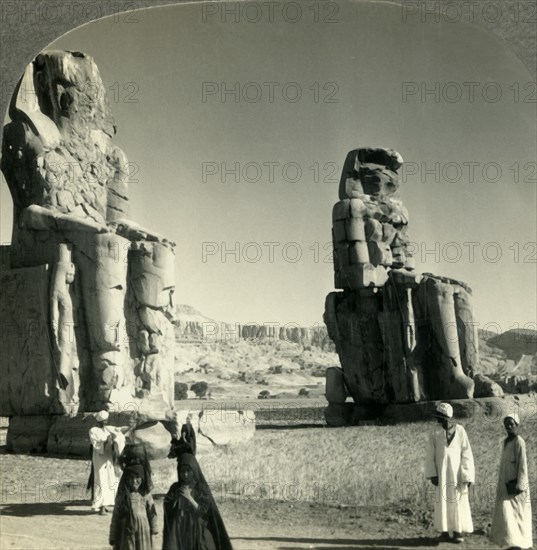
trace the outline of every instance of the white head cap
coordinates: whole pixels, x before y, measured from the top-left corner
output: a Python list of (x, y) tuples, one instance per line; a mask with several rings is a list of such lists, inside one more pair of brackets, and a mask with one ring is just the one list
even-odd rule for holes
[(515, 412), (514, 412), (507, 415), (504, 420), (507, 418), (510, 418), (514, 420), (516, 424), (517, 425), (521, 424), (520, 423), (520, 420), (519, 415)]
[(95, 415), (95, 417), (98, 422), (102, 422), (108, 420), (109, 416), (109, 415), (108, 411), (104, 410), (102, 410)]
[(448, 418), (452, 418), (453, 414), (453, 409), (451, 405), (447, 403), (442, 402), (437, 405), (434, 415), (437, 416)]

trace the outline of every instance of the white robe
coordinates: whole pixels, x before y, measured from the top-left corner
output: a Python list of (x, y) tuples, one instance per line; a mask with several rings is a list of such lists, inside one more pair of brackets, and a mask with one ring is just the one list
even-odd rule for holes
[(92, 508), (96, 510), (104, 506), (113, 506), (119, 481), (116, 475), (114, 465), (115, 459), (123, 450), (125, 443), (125, 439), (122, 433), (118, 430), (112, 427), (100, 428), (102, 427), (92, 427), (89, 432), (90, 441), (93, 447), (93, 453), (92, 458), (94, 474), (94, 497), (92, 503)]
[(473, 533), (473, 526), (466, 483), (475, 483), (475, 472), (473, 456), (465, 429), (460, 425), (455, 425), (454, 437), (448, 447), (445, 430), (440, 426), (430, 435), (424, 475), (428, 478), (437, 477), (439, 482), (435, 494), (434, 527), (440, 532), (447, 532), (452, 536), (454, 532), (463, 533)]
[[(532, 548), (532, 516), (525, 442), (519, 435), (505, 445), (502, 441), (502, 452), (495, 506), (490, 535), (492, 541), (501, 546), (527, 548)], [(516, 488), (523, 491), (520, 495), (509, 495), (506, 486), (506, 482), (516, 480)]]

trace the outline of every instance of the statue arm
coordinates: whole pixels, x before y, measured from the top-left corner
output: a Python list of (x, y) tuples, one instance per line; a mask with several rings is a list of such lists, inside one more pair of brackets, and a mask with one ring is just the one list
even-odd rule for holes
[(175, 247), (175, 243), (157, 233), (143, 227), (128, 219), (121, 219), (116, 221), (116, 230), (117, 234), (132, 241), (144, 240), (156, 242), (168, 243)]
[(89, 218), (82, 218), (69, 214), (62, 214), (34, 204), (26, 208), (22, 213), (20, 220), (23, 227), (34, 230), (71, 231), (79, 231), (93, 233), (103, 233), (110, 232), (110, 229), (105, 226), (94, 221)]

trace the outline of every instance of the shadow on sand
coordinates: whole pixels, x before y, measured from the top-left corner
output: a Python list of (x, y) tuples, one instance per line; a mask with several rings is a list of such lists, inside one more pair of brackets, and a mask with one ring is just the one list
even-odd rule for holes
[[(399, 546), (392, 546), (394, 545), (386, 546), (377, 546), (379, 545), (372, 546), (368, 545), (366, 546), (362, 545), (354, 546), (320, 546), (317, 545), (308, 547), (314, 550), (400, 550), (407, 547)], [(277, 550), (301, 550), (305, 548), (304, 546), (299, 547), (291, 546), (279, 546)], [(430, 548), (428, 547), (419, 547), (422, 548)]]
[(289, 546), (282, 546), (278, 548), (281, 550), (296, 550), (297, 547), (291, 545), (295, 543), (315, 545), (315, 550), (353, 550), (357, 549), (364, 550), (392, 550), (400, 548), (433, 547), (437, 547), (439, 544), (437, 538), (426, 537), (385, 539), (387, 538), (371, 539), (331, 539), (309, 538), (273, 537), (234, 537), (234, 540), (249, 541), (272, 541), (292, 544)]
[(78, 500), (80, 501), (58, 502), (35, 503), (7, 504), (0, 507), (0, 514), (7, 516), (22, 517), (29, 517), (43, 515), (72, 516), (98, 515), (96, 512), (90, 509), (90, 505), (88, 500)]

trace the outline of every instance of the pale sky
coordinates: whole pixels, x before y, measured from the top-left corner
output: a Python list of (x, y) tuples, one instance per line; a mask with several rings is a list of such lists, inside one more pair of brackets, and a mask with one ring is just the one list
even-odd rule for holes
[[(229, 15), (222, 21), (223, 4), (215, 4), (216, 14), (203, 13), (200, 4), (155, 8), (136, 12), (132, 18), (114, 17), (85, 25), (55, 41), (49, 48), (84, 51), (95, 59), (109, 93), (118, 129), (116, 140), (134, 165), (130, 187), (131, 219), (177, 241), (176, 303), (188, 303), (209, 317), (230, 322), (294, 322), (306, 325), (322, 322), (325, 295), (333, 289), (333, 270), (329, 255), (332, 205), (338, 200), (339, 173), (348, 150), (364, 145), (396, 148), (407, 162), (399, 193), (410, 214), (409, 233), (415, 248), (417, 270), (461, 279), (473, 288), (475, 316), (480, 327), (496, 322), (503, 332), (516, 324), (535, 329), (537, 303), (536, 194), (537, 167), (536, 106), (528, 72), (507, 47), (472, 24), (402, 21), (401, 8), (393, 5), (332, 3), (339, 11), (315, 13), (317, 2), (304, 2), (297, 22), (291, 23), (276, 9), (272, 23), (266, 11), (254, 23)], [(9, 242), (11, 231), (11, 200), (3, 177), (1, 197), (1, 242)], [(436, 86), (439, 94), (420, 95)], [(239, 97), (221, 91), (238, 89)]]

